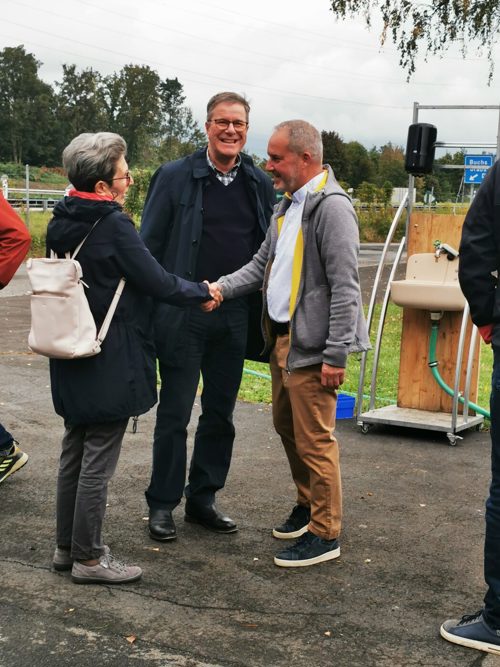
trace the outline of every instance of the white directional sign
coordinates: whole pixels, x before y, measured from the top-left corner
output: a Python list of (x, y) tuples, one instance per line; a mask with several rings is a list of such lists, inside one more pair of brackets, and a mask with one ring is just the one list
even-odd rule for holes
[(493, 155), (464, 155), (464, 161), (465, 168), (464, 181), (465, 184), (479, 184), (483, 181), (488, 169), (493, 165)]

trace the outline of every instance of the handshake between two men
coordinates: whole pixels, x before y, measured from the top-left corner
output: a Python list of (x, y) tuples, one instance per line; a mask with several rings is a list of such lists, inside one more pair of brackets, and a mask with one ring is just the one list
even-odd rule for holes
[(207, 284), (209, 289), (209, 293), (212, 299), (199, 305), (204, 312), (210, 312), (215, 309), (219, 307), (223, 300), (221, 289), (219, 284), (215, 282), (211, 283), (206, 280), (202, 282)]

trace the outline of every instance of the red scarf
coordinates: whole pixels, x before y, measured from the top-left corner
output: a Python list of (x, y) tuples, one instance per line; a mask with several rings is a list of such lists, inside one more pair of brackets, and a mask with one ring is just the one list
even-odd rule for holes
[(79, 191), (75, 189), (71, 189), (68, 193), (68, 196), (82, 198), (82, 199), (104, 201), (113, 201), (112, 195), (100, 195), (94, 192), (89, 192)]

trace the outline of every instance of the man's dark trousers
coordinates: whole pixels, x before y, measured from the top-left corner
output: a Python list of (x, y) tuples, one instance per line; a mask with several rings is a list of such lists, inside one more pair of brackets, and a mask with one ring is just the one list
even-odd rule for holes
[[(247, 301), (243, 298), (225, 302), (216, 310), (206, 314), (198, 308), (190, 309), (186, 338), (187, 353), (176, 366), (160, 362), (161, 390), (154, 435), (153, 452), (153, 471), (150, 485), (146, 492), (147, 502), (151, 508), (173, 509), (180, 503), (183, 493), (195, 502), (205, 505), (213, 502), (216, 492), (224, 486), (230, 464), (235, 432), (232, 418), (242, 374), (247, 336), (248, 308)], [(201, 398), (202, 414), (198, 422), (187, 486), (184, 490), (186, 471), (186, 434), (201, 372), (203, 387)]]
[(490, 494), (486, 504), (486, 532), (484, 556), (484, 570), (485, 578), (488, 588), (485, 598), (485, 607), (484, 614), (486, 622), (493, 628), (500, 630), (500, 347), (493, 345), (494, 363), (492, 378), (492, 388), (490, 400), (492, 453), (491, 454), (492, 479), (490, 489)]

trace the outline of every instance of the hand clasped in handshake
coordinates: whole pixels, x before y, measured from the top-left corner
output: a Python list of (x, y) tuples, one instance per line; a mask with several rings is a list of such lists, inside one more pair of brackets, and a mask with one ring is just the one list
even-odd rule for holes
[(210, 283), (206, 280), (202, 282), (205, 282), (208, 286), (210, 295), (212, 299), (203, 303), (200, 305), (201, 309), (205, 312), (210, 312), (215, 309), (219, 307), (223, 300), (221, 289), (218, 283), (214, 282)]

